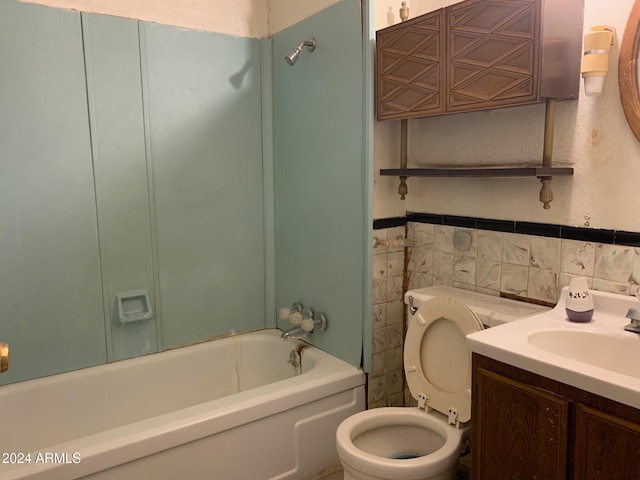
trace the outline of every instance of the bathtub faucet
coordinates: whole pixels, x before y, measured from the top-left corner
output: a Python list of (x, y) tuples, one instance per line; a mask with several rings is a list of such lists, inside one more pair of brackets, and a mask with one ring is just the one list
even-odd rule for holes
[(308, 336), (308, 332), (302, 328), (299, 324), (289, 329), (282, 332), (281, 339), (285, 340), (290, 339), (306, 339)]
[(326, 316), (322, 313), (315, 313), (309, 308), (305, 308), (299, 303), (294, 303), (291, 308), (286, 308), (280, 309), (279, 313), (280, 319), (287, 320), (294, 326), (281, 334), (281, 338), (285, 340), (289, 338), (303, 339), (307, 339), (309, 333), (321, 332), (325, 330), (327, 326), (327, 321)]

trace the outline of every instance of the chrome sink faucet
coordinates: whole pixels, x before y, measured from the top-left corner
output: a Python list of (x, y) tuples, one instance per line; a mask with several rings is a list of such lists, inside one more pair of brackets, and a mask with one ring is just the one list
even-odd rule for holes
[(627, 324), (624, 328), (624, 330), (631, 332), (640, 334), (640, 309), (630, 308), (625, 316), (630, 319), (631, 323)]

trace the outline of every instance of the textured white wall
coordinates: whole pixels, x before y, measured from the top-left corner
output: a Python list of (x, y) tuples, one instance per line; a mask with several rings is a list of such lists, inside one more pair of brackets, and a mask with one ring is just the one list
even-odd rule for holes
[[(374, 218), (402, 215), (406, 211), (414, 211), (583, 226), (585, 215), (589, 215), (591, 227), (639, 231), (640, 227), (640, 202), (634, 197), (640, 182), (640, 145), (628, 127), (621, 106), (617, 81), (617, 64), (620, 42), (633, 0), (610, 2), (585, 0), (585, 32), (593, 25), (607, 24), (617, 28), (616, 45), (611, 49), (610, 66), (603, 93), (598, 97), (589, 98), (583, 95), (576, 101), (558, 103), (554, 146), (554, 165), (572, 165), (575, 170), (574, 177), (555, 177), (552, 184), (555, 199), (550, 210), (544, 210), (538, 199), (540, 184), (537, 179), (452, 179), (412, 178), (408, 180), (409, 194), (403, 203), (396, 194), (398, 178), (379, 177), (379, 169), (398, 167), (400, 121), (376, 122), (375, 135)], [(530, 106), (409, 121), (409, 166), (540, 164), (544, 118), (544, 105)], [(399, 21), (398, 10), (400, 2), (376, 2), (376, 30)], [(443, 6), (443, 2), (413, 0), (408, 3), (412, 17)]]
[(303, 2), (287, 0), (139, 0), (20, 0), (25, 2), (41, 4), (56, 7), (137, 19), (171, 25), (244, 37), (265, 38), (294, 24), (340, 1), (341, 0), (307, 0)]
[(139, 0), (135, 1), (129, 0), (21, 0), (26, 2), (35, 3), (57, 7), (138, 19), (206, 31), (210, 31), (243, 37), (265, 38), (268, 34), (267, 7), (267, 0)]
[(298, 22), (307, 18), (332, 5), (340, 2), (342, 0), (307, 0), (303, 1), (281, 0), (267, 0), (269, 12), (268, 15), (268, 27), (269, 35), (272, 35)]

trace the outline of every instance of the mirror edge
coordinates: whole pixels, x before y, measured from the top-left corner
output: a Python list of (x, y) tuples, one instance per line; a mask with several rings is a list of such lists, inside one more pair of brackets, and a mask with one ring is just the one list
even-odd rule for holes
[(630, 12), (625, 28), (620, 48), (620, 52), (618, 64), (618, 81), (620, 98), (627, 122), (638, 140), (640, 140), (640, 93), (638, 89), (638, 66), (637, 68), (640, 40), (640, 0), (635, 0)]

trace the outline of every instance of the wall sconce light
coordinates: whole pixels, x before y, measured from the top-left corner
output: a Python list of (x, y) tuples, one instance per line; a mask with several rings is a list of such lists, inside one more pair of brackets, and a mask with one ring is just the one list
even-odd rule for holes
[(590, 32), (584, 36), (584, 54), (582, 64), (581, 73), (584, 80), (585, 92), (587, 96), (596, 96), (601, 93), (605, 76), (608, 70), (608, 55), (610, 46), (614, 44), (614, 38), (615, 28), (603, 25), (592, 27)]

